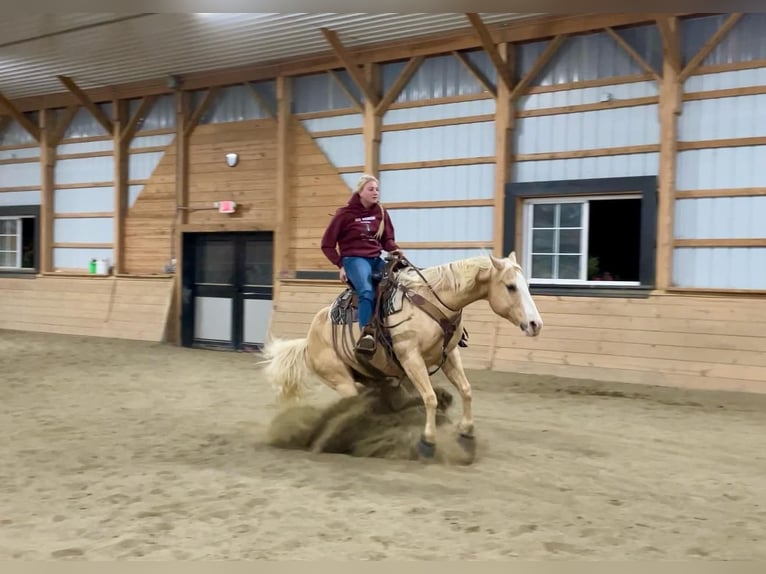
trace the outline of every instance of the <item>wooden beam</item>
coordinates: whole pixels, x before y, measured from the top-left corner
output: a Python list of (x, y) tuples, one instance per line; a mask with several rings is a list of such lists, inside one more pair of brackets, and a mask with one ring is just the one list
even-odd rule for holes
[(653, 69), (651, 65), (621, 36), (611, 27), (606, 27), (605, 30), (636, 62), (642, 69), (653, 76), (656, 81), (660, 82), (660, 76), (657, 71)]
[(466, 16), (478, 35), (483, 48), (488, 54), (497, 72), (499, 80), (498, 85), (501, 81), (509, 91), (512, 89), (512, 79), (508, 72), (506, 64), (499, 53), (496, 45), (488, 29), (481, 19), (478, 13), (466, 13)]
[(729, 248), (740, 247), (750, 248), (759, 247), (766, 247), (766, 238), (704, 238), (700, 239), (677, 239), (673, 242), (675, 247), (690, 247), (694, 248), (707, 247), (725, 247)]
[(53, 271), (53, 254), (54, 206), (56, 150), (53, 140), (55, 130), (53, 110), (41, 110), (39, 116), (41, 184), (41, 196), (39, 246), (39, 272), (43, 273)]
[(31, 121), (9, 100), (0, 92), (0, 106), (4, 107), (7, 114), (12, 118), (35, 139), (35, 141), (40, 142), (41, 138), (40, 128)]
[[(503, 254), (505, 213), (505, 187), (510, 178), (511, 158), (513, 151), (513, 131), (515, 124), (515, 103), (512, 97), (513, 87), (502, 82), (498, 82), (495, 115), (495, 147), (496, 151), (495, 162), (493, 221), (493, 251), (496, 256), (501, 257), (508, 254)], [(513, 45), (503, 43), (498, 46), (498, 54), (501, 60), (503, 69), (507, 71), (509, 65), (515, 62)], [(509, 70), (508, 76), (513, 77)]]
[[(380, 166), (379, 161), (380, 157), (379, 150), (381, 141), (381, 137), (382, 116), (377, 113), (376, 104), (369, 100), (365, 100), (364, 116), (363, 121), (363, 135), (365, 151), (365, 160), (364, 169), (365, 173), (379, 177), (379, 172)], [(378, 64), (367, 64), (364, 71), (365, 77), (365, 82), (375, 90), (379, 89), (380, 83), (380, 72)]]
[(672, 266), (674, 231), (674, 212), (676, 197), (676, 172), (678, 128), (678, 115), (680, 111), (680, 95), (682, 91), (679, 79), (680, 70), (678, 66), (680, 55), (679, 49), (678, 34), (679, 22), (674, 18), (667, 19), (661, 18), (657, 23), (662, 29), (664, 50), (662, 78), (660, 84), (659, 118), (660, 122), (660, 136), (656, 259), (656, 288), (662, 290), (672, 286)]
[[(150, 95), (143, 98), (141, 103), (136, 111), (132, 116), (127, 123), (123, 123), (120, 135), (120, 138), (128, 143), (132, 140), (139, 126), (139, 122), (141, 122), (154, 105), (159, 96), (155, 95)], [(123, 117), (123, 122), (126, 120)]]
[(452, 53), (464, 66), (470, 73), (472, 73), (479, 83), (491, 94), (493, 98), (497, 98), (497, 89), (482, 71), (476, 67), (473, 63), (469, 61), (464, 53), (457, 51), (453, 51)]
[(538, 58), (530, 70), (513, 88), (510, 97), (512, 102), (516, 102), (542, 70), (547, 65), (561, 45), (568, 36), (562, 34), (555, 37), (550, 41), (543, 52)]
[(112, 122), (104, 113), (88, 96), (83, 90), (78, 87), (72, 79), (66, 76), (60, 75), (57, 77), (64, 86), (74, 95), (78, 102), (90, 112), (102, 127), (111, 135), (115, 132)]
[(375, 113), (382, 116), (397, 97), (412, 77), (422, 63), (424, 58), (423, 56), (417, 56), (410, 59), (397, 77), (392, 85), (376, 107)]
[(373, 106), (377, 106), (380, 101), (378, 94), (365, 80), (364, 76), (356, 60), (349, 51), (346, 50), (340, 41), (336, 32), (325, 28), (319, 28), (351, 76), (354, 81), (362, 91), (367, 101), (371, 102)]
[[(113, 137), (114, 182), (113, 254), (113, 261), (114, 273), (125, 273), (125, 221), (128, 209), (128, 147), (137, 126), (139, 114), (144, 115), (141, 109), (128, 122), (128, 102), (124, 100), (114, 100), (112, 106), (114, 132)], [(154, 95), (144, 99), (141, 105), (142, 108)]]
[(253, 97), (261, 108), (272, 118), (276, 118), (276, 113), (269, 102), (266, 99), (251, 82), (245, 82), (245, 84), (249, 89)]
[(204, 114), (207, 110), (221, 87), (214, 86), (209, 89), (186, 123), (184, 128), (186, 139), (190, 138), (194, 130)]
[(342, 91), (344, 92), (351, 102), (354, 108), (363, 113), (363, 106), (361, 102), (357, 98), (349, 89), (341, 79), (339, 75), (333, 70), (328, 70), (328, 73), (333, 79)]
[(727, 19), (682, 70), (679, 76), (679, 81), (682, 83), (698, 68), (701, 63), (729, 32), (743, 16), (743, 13), (733, 13)]
[(291, 240), (290, 213), (291, 197), (290, 180), (291, 172), (290, 168), (292, 155), (291, 126), (295, 120), (291, 112), (292, 90), (291, 79), (280, 75), (276, 83), (277, 108), (276, 112), (277, 128), (277, 166), (276, 189), (276, 221), (274, 237), (274, 274), (273, 283), (275, 291), (273, 298), (277, 301), (280, 282), (282, 278), (289, 276), (291, 266), (289, 257)]

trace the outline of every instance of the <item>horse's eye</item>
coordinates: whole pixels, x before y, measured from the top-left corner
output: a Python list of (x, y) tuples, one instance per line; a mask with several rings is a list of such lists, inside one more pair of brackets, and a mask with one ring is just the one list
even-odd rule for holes
[(512, 285), (507, 285), (507, 288), (509, 292), (514, 292), (518, 289), (517, 288), (515, 284), (510, 284)]

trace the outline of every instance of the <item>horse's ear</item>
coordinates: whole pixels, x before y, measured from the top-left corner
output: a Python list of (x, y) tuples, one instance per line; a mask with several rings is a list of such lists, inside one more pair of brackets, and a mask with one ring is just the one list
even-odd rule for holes
[(513, 264), (517, 264), (516, 256), (515, 255), (515, 251), (511, 251), (508, 256), (508, 258)]
[(504, 267), (502, 260), (499, 259), (493, 255), (490, 255), (490, 259), (493, 265), (498, 271), (503, 271)]

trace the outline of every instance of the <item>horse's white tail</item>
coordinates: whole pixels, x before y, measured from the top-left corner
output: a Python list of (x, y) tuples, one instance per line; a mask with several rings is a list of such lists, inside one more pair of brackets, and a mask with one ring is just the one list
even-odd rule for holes
[(265, 344), (263, 350), (264, 361), (258, 362), (266, 365), (263, 370), (271, 386), (279, 393), (278, 397), (280, 401), (300, 401), (309, 387), (307, 380), (312, 373), (307, 361), (307, 338), (299, 339), (274, 339)]

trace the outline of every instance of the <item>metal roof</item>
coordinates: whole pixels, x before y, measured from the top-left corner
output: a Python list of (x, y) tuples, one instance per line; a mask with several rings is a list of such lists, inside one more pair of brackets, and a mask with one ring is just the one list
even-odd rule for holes
[[(61, 92), (63, 88), (56, 75), (69, 75), (82, 89), (87, 89), (187, 73), (263, 63), (287, 58), (329, 53), (331, 49), (319, 28), (324, 27), (334, 30), (345, 47), (354, 48), (410, 38), (471, 29), (466, 16), (460, 13), (373, 14), (363, 13), (165, 13), (127, 14), (102, 13), (98, 14), (46, 14), (4, 17), (0, 21), (0, 92), (10, 99)], [(487, 25), (499, 25), (516, 20), (541, 15), (522, 13), (485, 13), (480, 16)]]

